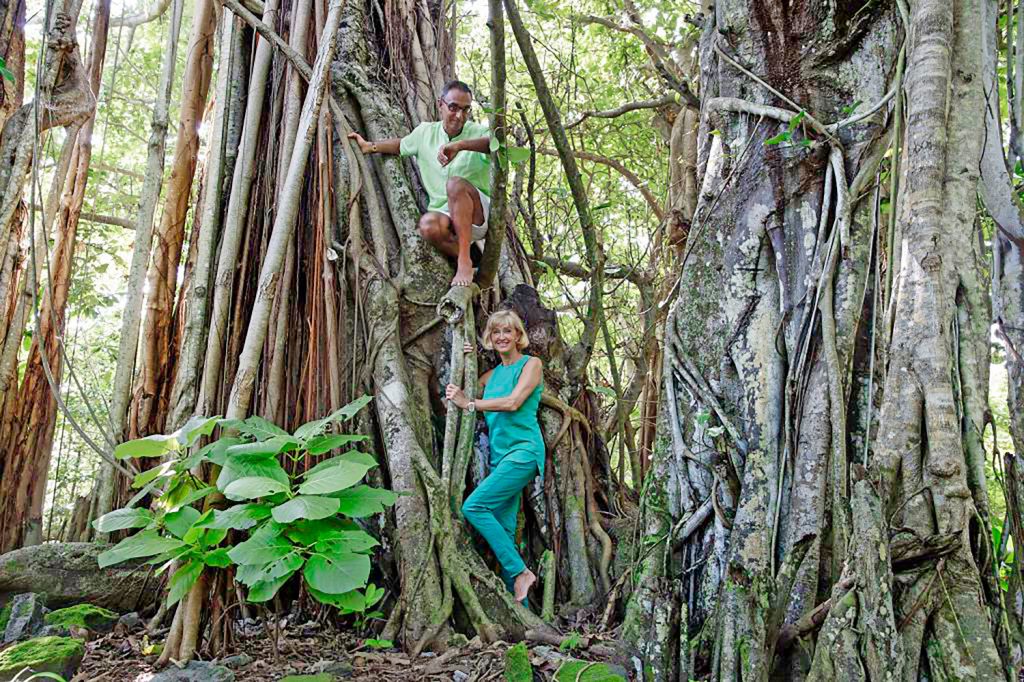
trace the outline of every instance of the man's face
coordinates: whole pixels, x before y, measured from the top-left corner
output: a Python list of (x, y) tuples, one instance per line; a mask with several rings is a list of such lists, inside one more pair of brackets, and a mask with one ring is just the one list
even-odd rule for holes
[(468, 118), (472, 98), (470, 94), (456, 88), (452, 88), (443, 96), (439, 100), (439, 108), (442, 124), (449, 137), (454, 137), (461, 133), (465, 122)]

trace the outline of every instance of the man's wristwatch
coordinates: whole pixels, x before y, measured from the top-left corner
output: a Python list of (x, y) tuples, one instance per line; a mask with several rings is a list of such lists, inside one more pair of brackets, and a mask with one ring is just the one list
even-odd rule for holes
[(376, 142), (371, 143), (371, 153), (377, 153), (378, 151), (378, 146)]

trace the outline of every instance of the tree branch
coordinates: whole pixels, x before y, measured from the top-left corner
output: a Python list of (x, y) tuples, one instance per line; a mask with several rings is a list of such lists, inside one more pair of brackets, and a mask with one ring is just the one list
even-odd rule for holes
[(676, 102), (677, 98), (675, 93), (665, 93), (659, 98), (629, 102), (612, 109), (597, 111), (586, 111), (576, 120), (566, 125), (567, 130), (575, 127), (581, 124), (589, 118), (616, 118), (632, 111), (657, 108), (670, 105)]
[[(617, 171), (633, 186), (640, 192), (660, 222), (665, 220), (665, 213), (660, 203), (651, 191), (647, 188), (646, 183), (635, 174), (629, 170), (620, 162), (611, 158), (583, 151), (572, 151), (577, 158), (607, 166)], [(551, 156), (557, 156), (558, 152), (549, 148), (538, 148), (539, 153)]]
[(555, 147), (562, 163), (579, 220), (588, 260), (593, 277), (590, 286), (587, 315), (580, 341), (580, 356), (574, 359), (572, 371), (578, 381), (582, 378), (595, 348), (600, 319), (603, 318), (603, 266), (604, 256), (591, 215), (589, 203), (576, 161), (561, 120), (561, 115), (552, 97), (530, 36), (519, 13), (515, 0), (503, 0), (507, 15), (532, 81)]
[(120, 27), (135, 28), (155, 20), (161, 16), (166, 10), (170, 4), (170, 0), (158, 0), (145, 11), (139, 14), (124, 16), (117, 18), (112, 18), (110, 24), (110, 28), (116, 28)]
[[(584, 281), (591, 279), (591, 271), (580, 264), (551, 257), (542, 256), (538, 257), (534, 256), (534, 260), (545, 264), (567, 276)], [(647, 286), (651, 283), (650, 278), (645, 274), (636, 268), (630, 268), (622, 265), (605, 263), (604, 277), (611, 279), (620, 279), (628, 281), (639, 287)]]
[(487, 24), (490, 30), (492, 99), (491, 134), (498, 143), (498, 150), (491, 153), (491, 202), (488, 219), (488, 237), (478, 272), (478, 284), (482, 290), (490, 286), (497, 272), (501, 248), (504, 241), (507, 204), (508, 164), (501, 162), (500, 154), (505, 154), (507, 131), (506, 93), (505, 84), (506, 76), (504, 14), (502, 8), (502, 0), (488, 0), (489, 14)]
[[(79, 219), (88, 222), (102, 224), (107, 224), (121, 227), (125, 229), (132, 230), (136, 227), (134, 221), (127, 219), (114, 216), (85, 212), (80, 212)], [(33, 204), (32, 209), (37, 212), (42, 211), (42, 207), (37, 204)]]

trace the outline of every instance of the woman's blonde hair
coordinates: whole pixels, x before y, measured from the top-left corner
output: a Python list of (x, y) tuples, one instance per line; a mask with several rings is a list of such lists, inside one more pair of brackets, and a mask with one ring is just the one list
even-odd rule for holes
[(488, 350), (493, 350), (493, 345), (491, 341), (491, 335), (495, 327), (504, 326), (510, 327), (519, 333), (516, 345), (519, 350), (526, 348), (529, 344), (529, 339), (524, 325), (520, 317), (513, 310), (501, 310), (493, 313), (489, 316), (483, 333), (482, 345)]

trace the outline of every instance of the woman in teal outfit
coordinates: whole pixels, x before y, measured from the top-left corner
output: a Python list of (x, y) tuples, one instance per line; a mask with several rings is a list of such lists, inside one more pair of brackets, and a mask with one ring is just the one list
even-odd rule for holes
[[(489, 430), (491, 472), (462, 505), (463, 515), (481, 534), (493, 550), (502, 568), (502, 578), (516, 600), (523, 603), (537, 576), (526, 567), (515, 546), (514, 535), (522, 490), (538, 475), (543, 476), (545, 449), (537, 417), (542, 391), (543, 366), (540, 359), (521, 353), (529, 342), (523, 323), (514, 311), (506, 310), (493, 313), (487, 321), (483, 341), (484, 348), (498, 351), (501, 361), (499, 365), (482, 376), (479, 382), (483, 390), (481, 399), (470, 401), (459, 387), (449, 384), (446, 391), (447, 398), (460, 409), (483, 412)], [(466, 352), (473, 352), (472, 347), (467, 344)]]

